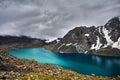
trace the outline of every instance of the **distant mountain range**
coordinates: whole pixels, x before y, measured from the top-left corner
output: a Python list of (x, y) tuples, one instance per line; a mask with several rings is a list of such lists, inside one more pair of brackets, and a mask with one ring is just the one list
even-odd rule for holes
[(27, 45), (29, 45), (26, 47), (32, 47), (32, 45), (39, 47), (39, 46), (56, 52), (69, 53), (91, 53), (99, 55), (112, 56), (120, 56), (120, 17), (115, 17), (113, 18), (107, 22), (104, 26), (100, 26), (96, 27), (95, 26), (87, 27), (85, 26), (77, 27), (69, 31), (63, 38), (59, 38), (56, 40), (49, 43), (46, 43), (45, 40), (29, 38), (24, 36), (19, 37), (11, 36), (0, 36), (0, 46), (6, 44), (17, 44), (18, 46), (22, 44), (23, 47)]
[(18, 36), (20, 37), (16, 36), (11, 36), (5, 35), (7, 36), (0, 36), (0, 49), (5, 49), (3, 48), (10, 49), (8, 48), (13, 49), (23, 48), (30, 47), (41, 47), (45, 45), (47, 45), (47, 42), (46, 44), (45, 40), (35, 38), (31, 38), (26, 36)]

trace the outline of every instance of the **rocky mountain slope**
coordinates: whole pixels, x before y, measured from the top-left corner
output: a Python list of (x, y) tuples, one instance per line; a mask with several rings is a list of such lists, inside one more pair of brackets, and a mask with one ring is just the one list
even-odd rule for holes
[(120, 17), (115, 17), (113, 18), (107, 22), (104, 26), (100, 26), (96, 27), (95, 26), (87, 27), (85, 26), (77, 27), (71, 30), (62, 38), (55, 41), (50, 45), (49, 46), (45, 46), (45, 48), (50, 49), (54, 51), (66, 53), (91, 53), (99, 55), (116, 56), (120, 55)]

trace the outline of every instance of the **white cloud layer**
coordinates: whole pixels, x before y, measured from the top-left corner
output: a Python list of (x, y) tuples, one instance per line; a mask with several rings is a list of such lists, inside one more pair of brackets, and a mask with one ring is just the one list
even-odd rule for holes
[(100, 25), (105, 24), (106, 21), (115, 16), (120, 16), (120, 0), (0, 0), (0, 35), (15, 35), (19, 36), (20, 35), (25, 35), (29, 36), (34, 37), (45, 39), (54, 39), (58, 37), (63, 37), (67, 32), (68, 31), (78, 25), (87, 25), (85, 26)]

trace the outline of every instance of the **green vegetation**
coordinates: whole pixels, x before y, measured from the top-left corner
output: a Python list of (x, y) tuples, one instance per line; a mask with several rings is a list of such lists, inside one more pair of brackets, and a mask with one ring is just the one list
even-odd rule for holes
[[(120, 80), (120, 79), (119, 75), (118, 77), (109, 78), (111, 77), (103, 77), (91, 75), (84, 75), (80, 74), (67, 70), (65, 70), (65, 73), (57, 75), (43, 73), (39, 72), (40, 73), (36, 72), (38, 73), (35, 72), (27, 73), (22, 77), (21, 77), (16, 80)], [(13, 79), (11, 80), (15, 80), (17, 79)]]

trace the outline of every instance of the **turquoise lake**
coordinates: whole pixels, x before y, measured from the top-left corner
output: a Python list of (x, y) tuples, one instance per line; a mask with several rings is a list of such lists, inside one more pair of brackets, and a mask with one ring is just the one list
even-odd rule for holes
[(34, 58), (34, 60), (44, 64), (45, 63), (51, 64), (58, 65), (67, 69), (69, 69), (77, 72), (80, 73), (89, 75), (90, 74), (94, 74), (100, 76), (113, 76), (120, 75), (120, 57), (112, 57), (102, 56), (98, 56), (90, 54), (81, 54), (73, 53), (69, 54), (61, 53), (52, 52), (48, 50), (41, 48), (22, 48), (24, 49), (16, 50), (10, 50), (8, 53), (19, 58), (21, 58), (33, 60)]

